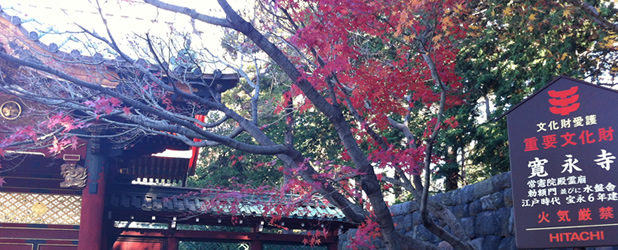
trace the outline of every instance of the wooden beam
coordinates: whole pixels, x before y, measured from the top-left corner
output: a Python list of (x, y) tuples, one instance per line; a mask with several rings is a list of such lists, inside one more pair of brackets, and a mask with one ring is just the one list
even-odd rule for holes
[[(173, 236), (179, 240), (187, 239), (214, 240), (248, 241), (254, 241), (258, 240), (263, 242), (265, 241), (287, 243), (301, 243), (308, 235), (294, 234), (278, 234), (256, 233), (232, 232), (206, 231), (163, 230), (153, 229), (135, 229), (133, 230), (114, 228), (115, 233), (122, 237), (157, 237), (164, 238)], [(320, 237), (321, 242), (324, 244), (337, 243), (338, 241), (337, 237)]]

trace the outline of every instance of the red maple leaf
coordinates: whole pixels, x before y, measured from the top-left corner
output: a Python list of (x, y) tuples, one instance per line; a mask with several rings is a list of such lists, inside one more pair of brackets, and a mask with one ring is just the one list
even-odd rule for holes
[(88, 107), (95, 107), (96, 105), (94, 101), (88, 100), (89, 101), (84, 101), (84, 105), (86, 105)]
[(129, 107), (123, 107), (123, 110), (124, 114), (128, 115), (129, 117), (131, 114), (131, 112)]
[(77, 136), (72, 136), (69, 140), (70, 145), (71, 149), (76, 150), (79, 142), (78, 143)]
[(108, 99), (110, 104), (111, 104), (112, 107), (119, 107), (122, 102), (117, 98), (113, 97)]
[(4, 187), (2, 186), (7, 183), (5, 181), (4, 178), (5, 177), (0, 177), (0, 187)]
[(100, 97), (94, 101), (90, 100), (86, 101), (83, 104), (90, 108), (93, 108), (96, 113), (103, 113), (110, 114), (113, 110), (116, 107), (120, 106), (121, 102), (119, 99), (113, 97), (111, 98)]
[(67, 143), (67, 141), (65, 140), (58, 140), (54, 135), (54, 138), (52, 142), (52, 146), (47, 149), (49, 149), (49, 153), (54, 154), (60, 153), (64, 148), (64, 147)]
[(47, 123), (47, 127), (49, 128), (53, 128), (56, 124), (60, 123), (63, 116), (62, 113), (57, 113), (48, 119)]

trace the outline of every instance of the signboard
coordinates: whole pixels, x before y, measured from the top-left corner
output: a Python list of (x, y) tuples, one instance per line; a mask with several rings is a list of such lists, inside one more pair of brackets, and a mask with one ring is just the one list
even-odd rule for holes
[(618, 140), (614, 140), (615, 131), (618, 127), (618, 92), (566, 77), (559, 77), (528, 99), (507, 113), (515, 220), (516, 243), (518, 248), (550, 248), (618, 245), (618, 203)]

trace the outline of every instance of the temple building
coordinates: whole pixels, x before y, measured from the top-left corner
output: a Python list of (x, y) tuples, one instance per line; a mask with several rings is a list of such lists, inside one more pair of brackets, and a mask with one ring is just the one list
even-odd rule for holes
[[(1, 164), (0, 175), (6, 183), (0, 187), (0, 250), (111, 249), (309, 249), (303, 243), (309, 231), (327, 232), (317, 237), (320, 244), (312, 249), (337, 249), (337, 234), (355, 226), (346, 220), (343, 214), (332, 205), (322, 202), (301, 205), (293, 212), (280, 218), (276, 227), (269, 222), (273, 219), (260, 210), (269, 197), (257, 195), (242, 201), (236, 209), (204, 210), (218, 191), (185, 187), (187, 176), (194, 174), (199, 150), (174, 139), (163, 136), (144, 136), (130, 146), (105, 138), (94, 136), (106, 131), (84, 129), (82, 138), (60, 153), (52, 154), (47, 149), (17, 150), (5, 149)], [(57, 44), (44, 44), (39, 41), (37, 33), (23, 28), (19, 17), (0, 13), (0, 51), (21, 58), (29, 56), (38, 59), (80, 57), (81, 61), (99, 60), (113, 73), (119, 75), (119, 68), (124, 67), (122, 63), (113, 59), (103, 59), (99, 54), (92, 57), (59, 51)], [(0, 94), (0, 127), (2, 136), (9, 136), (9, 129), (27, 124), (37, 124), (44, 116), (45, 106), (6, 94)], [(237, 76), (217, 73), (209, 74), (191, 71), (194, 77), (214, 82), (216, 92), (220, 93), (235, 86), (238, 81)], [(191, 151), (190, 157), (177, 158), (154, 155), (168, 150)], [(20, 68), (0, 59), (0, 70), (4, 73), (21, 70)], [(87, 73), (80, 74), (80, 69), (67, 65), (67, 71), (78, 78), (86, 77)], [(101, 81), (103, 85), (112, 83)], [(277, 201), (285, 203), (285, 198)]]

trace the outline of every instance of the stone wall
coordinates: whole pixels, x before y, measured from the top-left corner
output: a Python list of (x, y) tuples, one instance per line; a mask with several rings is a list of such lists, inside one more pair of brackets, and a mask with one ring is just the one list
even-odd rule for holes
[[(465, 230), (471, 238), (478, 249), (516, 249), (513, 228), (513, 216), (510, 172), (500, 174), (482, 182), (449, 192), (437, 194), (429, 198), (447, 206), (460, 221)], [(412, 236), (415, 238), (431, 242), (439, 245), (442, 241), (421, 224), (419, 208), (415, 201), (393, 205), (391, 209), (397, 229), (400, 233)], [(354, 234), (352, 230), (340, 236), (339, 249), (348, 249), (347, 245), (348, 237)], [(377, 240), (374, 243), (379, 249), (385, 247), (381, 241)]]
[[(488, 250), (493, 250), (497, 249), (504, 250), (516, 249), (514, 234), (514, 216), (511, 183), (511, 173), (507, 172), (495, 176), (487, 180), (449, 192), (433, 195), (430, 199), (443, 204), (447, 206), (459, 220), (470, 238), (477, 249)], [(453, 249), (424, 227), (421, 222), (419, 208), (415, 201), (400, 204), (393, 205), (391, 209), (397, 229), (400, 233), (433, 243), (445, 249)], [(354, 235), (355, 231), (351, 230), (340, 236), (339, 249), (348, 249), (348, 239)], [(610, 249), (617, 250), (618, 247), (588, 247), (587, 250), (606, 250)], [(384, 245), (380, 240), (376, 240), (372, 243), (379, 249), (383, 249)]]

